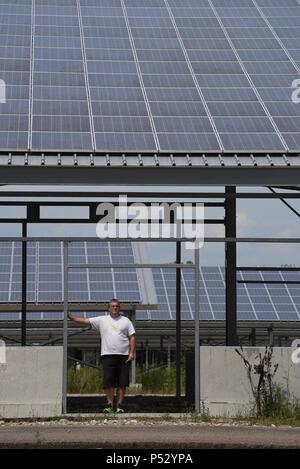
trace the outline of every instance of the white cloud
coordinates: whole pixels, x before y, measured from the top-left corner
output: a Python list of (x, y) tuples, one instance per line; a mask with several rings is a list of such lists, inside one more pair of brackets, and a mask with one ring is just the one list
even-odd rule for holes
[(237, 217), (237, 236), (241, 237), (248, 236), (251, 231), (252, 233), (254, 229), (257, 225), (258, 221), (255, 219), (251, 218), (247, 212), (242, 210), (238, 212)]

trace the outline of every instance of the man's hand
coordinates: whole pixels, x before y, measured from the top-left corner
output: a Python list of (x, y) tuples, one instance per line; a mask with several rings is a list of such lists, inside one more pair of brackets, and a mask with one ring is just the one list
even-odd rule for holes
[(126, 361), (126, 363), (131, 362), (133, 359), (134, 361), (135, 355), (133, 353), (129, 353), (128, 358)]
[(73, 316), (68, 310), (67, 315), (68, 319), (78, 324), (91, 327), (91, 324), (88, 318), (79, 317)]
[(73, 316), (71, 314), (69, 310), (67, 313), (67, 316), (69, 320), (73, 320)]

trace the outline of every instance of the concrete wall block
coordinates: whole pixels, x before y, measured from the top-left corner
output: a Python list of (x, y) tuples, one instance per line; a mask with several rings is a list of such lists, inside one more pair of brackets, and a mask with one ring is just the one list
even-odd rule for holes
[(49, 417), (61, 414), (62, 404), (62, 381), (63, 351), (63, 347), (6, 347), (6, 363), (0, 365), (0, 416), (8, 418), (29, 417)]
[[(209, 411), (210, 415), (224, 415), (233, 416), (237, 414), (248, 414), (254, 401), (252, 392), (246, 369), (241, 358), (236, 352), (234, 347), (214, 347), (204, 346), (200, 348), (200, 387), (201, 407)], [(300, 399), (300, 364), (294, 364), (291, 358), (293, 349), (288, 347), (274, 347), (272, 364), (278, 363), (278, 369), (273, 381), (280, 385), (290, 398), (296, 398)], [(257, 357), (259, 353), (264, 354), (265, 347), (244, 347), (243, 354), (251, 364), (258, 363)], [(257, 384), (258, 380), (258, 376), (254, 375), (253, 383)]]

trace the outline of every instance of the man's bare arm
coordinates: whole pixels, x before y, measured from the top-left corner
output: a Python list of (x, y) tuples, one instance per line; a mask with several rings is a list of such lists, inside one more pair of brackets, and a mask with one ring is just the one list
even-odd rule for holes
[(74, 317), (68, 310), (68, 319), (78, 324), (87, 326), (91, 326), (91, 324), (88, 318), (78, 317)]
[(129, 337), (129, 353), (128, 357), (127, 362), (134, 360), (135, 356), (136, 346), (136, 335), (134, 334)]

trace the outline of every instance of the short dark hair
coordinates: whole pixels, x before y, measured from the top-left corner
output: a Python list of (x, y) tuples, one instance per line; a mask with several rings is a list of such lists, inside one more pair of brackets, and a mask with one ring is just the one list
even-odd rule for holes
[(111, 303), (114, 302), (118, 303), (119, 306), (120, 304), (120, 303), (118, 299), (113, 298), (113, 300), (112, 298), (109, 302), (109, 307)]

